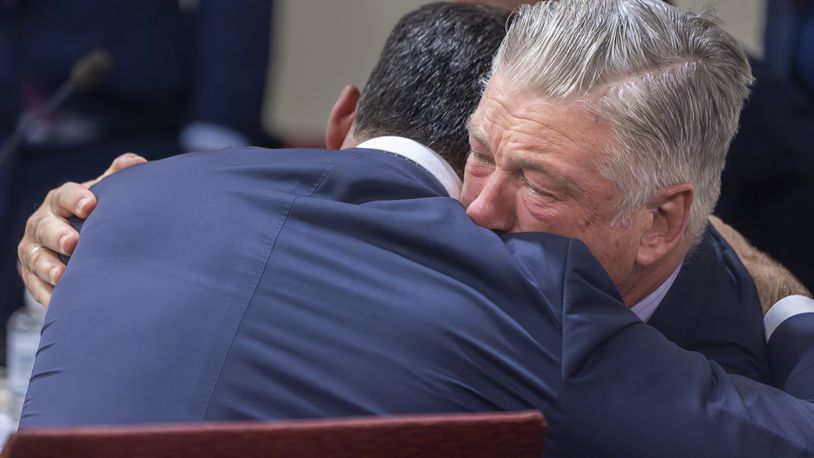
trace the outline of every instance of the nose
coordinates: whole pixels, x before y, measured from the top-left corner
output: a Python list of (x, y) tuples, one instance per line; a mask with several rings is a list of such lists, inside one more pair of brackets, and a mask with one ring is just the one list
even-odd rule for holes
[(516, 219), (515, 208), (515, 197), (510, 177), (503, 173), (497, 172), (488, 177), (483, 188), (477, 196), (469, 205), (466, 210), (469, 217), (477, 224), (495, 231), (504, 232), (509, 232), (514, 228)]

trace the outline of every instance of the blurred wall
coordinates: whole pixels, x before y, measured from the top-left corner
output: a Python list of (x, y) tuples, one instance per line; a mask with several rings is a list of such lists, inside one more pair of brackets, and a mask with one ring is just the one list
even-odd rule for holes
[(322, 138), (329, 111), (344, 84), (355, 84), (361, 89), (377, 59), (388, 33), (402, 15), (427, 2), (423, 0), (281, 0), (276, 5), (274, 74), (270, 76), (270, 89), (267, 94), (266, 127), (287, 139)]
[[(279, 0), (276, 6), (275, 42), (276, 54), (269, 88), (264, 122), (269, 129), (280, 134), (283, 138), (297, 140), (322, 138), (327, 115), (343, 85), (351, 83), (362, 87), (377, 58), (390, 29), (403, 14), (427, 2), (423, 0)], [(765, 0), (673, 0), (678, 6), (695, 10), (710, 4), (716, 8), (724, 20), (726, 28), (742, 41), (747, 50), (758, 55), (762, 54), (761, 41)]]
[(708, 5), (715, 8), (723, 20), (725, 28), (737, 38), (738, 38), (748, 52), (758, 57), (762, 57), (763, 52), (762, 39), (765, 20), (765, 0), (673, 0), (674, 4), (685, 9), (697, 11)]

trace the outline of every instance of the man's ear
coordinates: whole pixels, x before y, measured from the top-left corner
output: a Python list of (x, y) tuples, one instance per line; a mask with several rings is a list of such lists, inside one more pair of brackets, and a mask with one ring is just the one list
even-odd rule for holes
[(671, 252), (681, 243), (685, 240), (684, 236), (687, 226), (694, 195), (692, 184), (684, 183), (664, 189), (646, 205), (649, 213), (649, 224), (642, 236), (636, 256), (636, 263), (641, 266), (649, 266)]
[(351, 85), (347, 85), (342, 90), (330, 113), (325, 135), (326, 147), (330, 149), (338, 150), (342, 148), (351, 133), (355, 118), (356, 106), (360, 98), (360, 90), (355, 86)]

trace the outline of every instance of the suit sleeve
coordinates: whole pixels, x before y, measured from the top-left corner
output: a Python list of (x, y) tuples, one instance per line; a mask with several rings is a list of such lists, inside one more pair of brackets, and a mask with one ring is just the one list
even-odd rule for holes
[(799, 398), (814, 401), (814, 379), (811, 375), (814, 371), (814, 313), (809, 312), (797, 315), (787, 319), (773, 332), (769, 342), (769, 351), (775, 385), (792, 395)]
[(787, 387), (788, 393), (740, 376), (727, 374), (720, 366), (699, 354), (683, 350), (637, 319), (615, 296), (612, 283), (581, 242), (572, 242), (564, 281), (563, 324), (563, 378), (565, 389), (561, 401), (566, 420), (564, 440), (578, 456), (675, 457), (753, 457), (778, 456), (791, 457), (814, 456), (814, 405), (807, 399), (794, 396), (810, 396), (814, 382), (813, 319), (796, 319), (782, 325), (785, 336), (799, 345), (776, 341), (778, 350), (783, 343), (787, 355), (794, 354), (785, 364), (790, 375), (781, 386)]

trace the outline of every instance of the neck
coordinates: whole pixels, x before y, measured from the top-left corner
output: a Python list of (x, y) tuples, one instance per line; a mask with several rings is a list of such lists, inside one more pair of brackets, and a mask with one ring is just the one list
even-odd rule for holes
[(625, 282), (619, 286), (619, 290), (622, 296), (626, 306), (631, 307), (635, 305), (653, 292), (666, 281), (683, 262), (689, 251), (689, 246), (682, 246), (675, 249), (651, 265), (644, 267), (637, 266), (638, 270)]
[(453, 168), (436, 152), (424, 145), (406, 137), (396, 136), (381, 136), (366, 140), (356, 145), (358, 147), (383, 150), (406, 158), (427, 171), (442, 185), (448, 196), (457, 199), (459, 198), (462, 185), (461, 181)]

